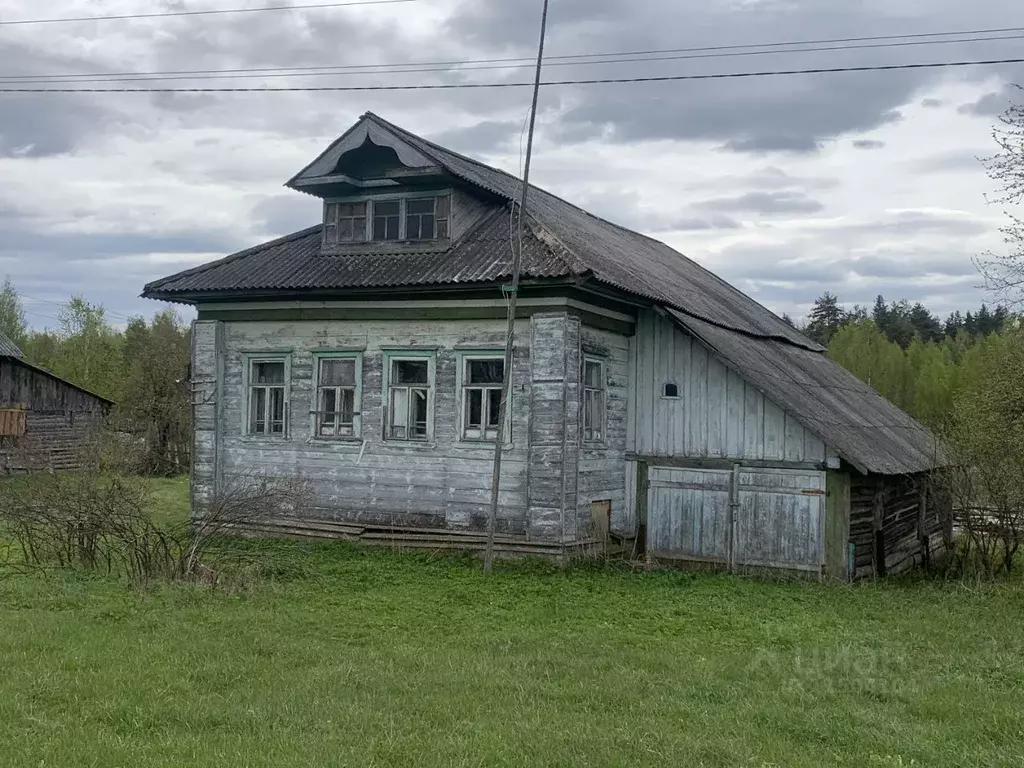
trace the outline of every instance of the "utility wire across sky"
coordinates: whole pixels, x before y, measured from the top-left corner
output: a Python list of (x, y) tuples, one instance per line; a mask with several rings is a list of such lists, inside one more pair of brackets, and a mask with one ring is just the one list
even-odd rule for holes
[[(994, 28), (938, 32), (821, 39), (642, 50), (584, 53), (550, 56), (546, 62), (547, 67), (581, 64), (627, 63), (681, 59), (865, 49), (942, 44), (950, 44), (1022, 39), (1023, 27)], [(257, 67), (196, 70), (175, 70), (67, 73), (16, 75), (0, 75), (0, 82), (83, 82), (128, 79), (134, 80), (207, 79), (193, 76), (226, 76), (267, 77), (320, 76), (334, 74), (391, 74), (437, 71), (518, 68), (535, 66), (531, 58), (514, 57), (373, 64), (350, 64), (315, 66)]]
[[(209, 80), (384, 75), (437, 72), (461, 72), (525, 68), (536, 66), (531, 63), (497, 63), (503, 60), (485, 60), (412, 64), (404, 68), (392, 68), (400, 65), (344, 65), (320, 67), (144, 72), (36, 75), (0, 75), (0, 84), (9, 84), (39, 82), (48, 84), (106, 82), (142, 82), (184, 80)], [(767, 50), (733, 50), (695, 49), (714, 52), (700, 53), (675, 53), (692, 49), (678, 49), (655, 52), (587, 54), (546, 62), (545, 67), (637, 63), (712, 58), (794, 54), (833, 51), (893, 48), (899, 47), (1021, 40), (1024, 34), (985, 37), (945, 38), (934, 40), (918, 40), (795, 48), (774, 47)], [(651, 55), (669, 53), (674, 55)]]
[(417, 2), (418, 0), (352, 0), (354, 1), (314, 4), (202, 10), (182, 11), (169, 11), (149, 13), (97, 16), (0, 20), (0, 26), (106, 21), (175, 17), (200, 16), (305, 10), (392, 4)]
[[(533, 87), (531, 82), (493, 82), (489, 83), (442, 83), (397, 85), (216, 87), (72, 88), (0, 88), (0, 93), (240, 93), (263, 92), (342, 92), (489, 89)], [(841, 73), (965, 67), (1024, 63), (1024, 58), (993, 59), (824, 68), (657, 76), (622, 78), (605, 78), (545, 81), (540, 86), (556, 86), (713, 80)]]

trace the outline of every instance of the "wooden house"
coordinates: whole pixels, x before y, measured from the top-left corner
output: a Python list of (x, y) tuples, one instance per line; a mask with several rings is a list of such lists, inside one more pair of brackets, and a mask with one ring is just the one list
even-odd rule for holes
[[(510, 409), (503, 456), (498, 526), (501, 551), (569, 554), (588, 550), (605, 532), (654, 558), (724, 567), (776, 567), (841, 578), (902, 568), (922, 559), (940, 541), (938, 509), (927, 503), (924, 480), (939, 458), (932, 434), (827, 357), (823, 349), (738, 290), (659, 241), (598, 218), (539, 188), (531, 188), (527, 206)], [(266, 522), (267, 531), (406, 541), (407, 545), (480, 547), (488, 509), (506, 313), (504, 290), (511, 272), (510, 223), (522, 183), (511, 175), (436, 145), (369, 113), (287, 183), (290, 188), (323, 200), (323, 221), (312, 227), (148, 284), (144, 296), (195, 305), (192, 368), (195, 416), (193, 504), (197, 513), (231, 477), (255, 469), (280, 476), (303, 475), (315, 490), (315, 506), (294, 517)]]
[(62, 471), (80, 469), (87, 457), (85, 449), (94, 433), (101, 426), (113, 402), (63, 379), (26, 361), (20, 350), (11, 340), (0, 334), (0, 474), (40, 470)]

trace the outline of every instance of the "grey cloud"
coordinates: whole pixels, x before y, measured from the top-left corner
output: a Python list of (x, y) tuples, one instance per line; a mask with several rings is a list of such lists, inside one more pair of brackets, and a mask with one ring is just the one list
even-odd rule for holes
[(819, 202), (808, 197), (804, 193), (793, 191), (779, 191), (773, 192), (755, 191), (732, 197), (723, 197), (694, 203), (694, 208), (724, 212), (747, 212), (768, 215), (778, 213), (817, 213), (825, 207)]
[(730, 216), (718, 213), (667, 212), (652, 209), (642, 206), (639, 195), (635, 192), (625, 192), (617, 190), (591, 192), (580, 196), (574, 201), (590, 212), (615, 223), (635, 230), (653, 233), (709, 231), (739, 229), (743, 225)]
[(719, 230), (742, 229), (742, 224), (731, 217), (720, 215), (713, 215), (704, 218), (698, 217), (684, 217), (672, 220), (665, 225), (663, 229), (655, 231), (704, 231)]
[(884, 141), (868, 139), (860, 139), (852, 141), (852, 146), (858, 149), (867, 150), (880, 149), (885, 147), (886, 145)]
[(320, 223), (322, 210), (320, 201), (305, 195), (290, 192), (282, 195), (262, 198), (255, 202), (251, 210), (251, 219), (258, 227), (259, 231), (269, 237), (282, 236)]
[(750, 186), (763, 189), (792, 189), (796, 188), (804, 190), (830, 190), (839, 186), (839, 179), (827, 177), (794, 176), (775, 166), (767, 166), (759, 170), (738, 179), (732, 180), (745, 186)]
[(921, 101), (921, 106), (927, 108), (933, 109), (942, 107), (945, 103), (943, 100), (935, 98), (926, 98)]
[(975, 101), (961, 105), (956, 111), (960, 114), (987, 117), (993, 117), (1002, 114), (1011, 105), (1008, 96), (1004, 93), (999, 93), (993, 92), (984, 95)]
[(511, 120), (485, 120), (474, 125), (462, 127), (444, 129), (427, 137), (442, 145), (467, 154), (486, 153), (509, 143), (513, 138), (517, 138), (523, 130), (524, 125)]
[(957, 151), (940, 153), (931, 157), (913, 161), (907, 164), (910, 171), (920, 173), (957, 173), (965, 171), (973, 171), (984, 174), (984, 166), (979, 158), (992, 153), (963, 151)]
[(989, 224), (967, 216), (925, 211), (903, 211), (879, 221), (840, 225), (830, 230), (840, 235), (850, 236), (859, 235), (875, 236), (879, 234), (913, 236), (928, 233), (940, 233), (945, 235), (966, 237), (984, 234), (992, 229)]
[[(31, 158), (64, 154), (87, 142), (91, 137), (108, 130), (126, 117), (111, 99), (88, 95), (54, 93), (50, 94), (4, 94), (0, 113), (0, 156)], [(6, 40), (0, 47), (0, 70), (7, 77), (76, 71), (88, 66), (88, 62), (45, 52)], [(11, 83), (9, 87), (32, 87), (33, 82)]]

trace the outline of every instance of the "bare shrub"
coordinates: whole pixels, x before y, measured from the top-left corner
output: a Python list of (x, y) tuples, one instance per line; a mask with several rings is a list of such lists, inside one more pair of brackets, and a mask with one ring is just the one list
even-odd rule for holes
[(165, 521), (155, 516), (148, 482), (143, 479), (92, 472), (61, 474), (42, 473), (5, 480), (0, 491), (0, 542), (7, 542), (0, 554), (0, 566), (41, 569), (53, 567), (98, 570), (122, 576), (138, 587), (157, 581), (191, 581), (217, 587), (251, 581), (259, 571), (259, 550), (252, 547), (225, 546), (227, 542), (273, 517), (291, 514), (304, 506), (308, 498), (306, 486), (301, 480), (273, 478), (254, 474), (237, 477), (224, 487), (191, 522)]
[[(279, 478), (257, 473), (242, 473), (227, 477), (209, 501), (196, 510), (190, 522), (182, 557), (183, 573), (195, 575), (211, 567), (204, 564), (212, 548), (228, 540), (256, 532), (261, 525), (282, 517), (292, 516), (310, 505), (312, 497), (308, 483), (298, 477)], [(250, 559), (254, 549), (233, 547), (229, 550), (221, 545), (217, 554), (217, 561), (234, 560), (232, 570), (238, 572)]]

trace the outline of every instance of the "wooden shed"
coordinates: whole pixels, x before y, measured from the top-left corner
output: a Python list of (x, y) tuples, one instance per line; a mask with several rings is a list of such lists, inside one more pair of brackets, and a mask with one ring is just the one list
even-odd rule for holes
[(84, 450), (95, 430), (101, 426), (113, 402), (61, 378), (25, 360), (20, 349), (9, 339), (0, 334), (0, 474), (42, 470), (58, 471), (80, 469), (86, 457)]
[[(654, 560), (719, 567), (771, 567), (842, 579), (896, 570), (923, 559), (938, 545), (938, 510), (921, 491), (927, 473), (942, 462), (930, 432), (827, 357), (825, 350), (743, 293), (662, 242), (599, 218), (539, 188), (531, 188), (522, 241), (523, 260), (497, 522), (501, 551), (562, 556), (605, 550), (607, 536)], [(484, 541), (504, 358), (506, 287), (511, 273), (510, 220), (514, 222), (522, 182), (509, 174), (430, 142), (369, 112), (287, 183), (292, 189), (322, 199), (322, 223), (148, 284), (144, 296), (196, 306), (192, 356), (195, 436), (192, 481), (194, 515), (245, 472), (302, 477), (312, 486), (315, 503), (301, 514), (261, 522), (264, 531), (402, 542), (406, 546), (479, 548)]]

